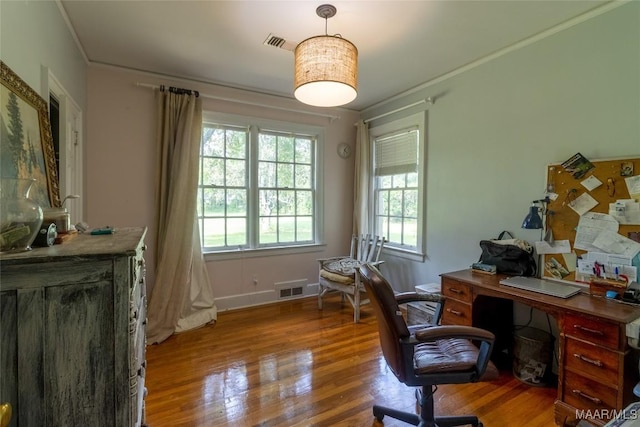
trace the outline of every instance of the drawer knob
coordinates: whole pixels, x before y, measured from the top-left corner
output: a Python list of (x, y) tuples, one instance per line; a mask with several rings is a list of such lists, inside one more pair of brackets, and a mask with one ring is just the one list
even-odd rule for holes
[(602, 403), (601, 399), (591, 396), (585, 393), (578, 389), (573, 389), (572, 392), (577, 395), (594, 403), (595, 404), (600, 404)]
[(450, 288), (452, 287), (448, 288), (449, 291), (456, 294), (462, 294), (463, 292), (464, 291), (454, 288)]
[(454, 315), (462, 317), (463, 315), (463, 313), (459, 311), (451, 309), (447, 309), (447, 313), (448, 312)]
[(604, 334), (604, 332), (600, 330), (598, 330), (587, 328), (578, 324), (574, 324), (573, 326), (575, 330), (576, 329), (585, 332), (595, 335), (603, 336)]
[(585, 356), (578, 353), (574, 353), (573, 356), (587, 363), (589, 363), (599, 367), (601, 367), (603, 366), (603, 362), (599, 360), (591, 359)]

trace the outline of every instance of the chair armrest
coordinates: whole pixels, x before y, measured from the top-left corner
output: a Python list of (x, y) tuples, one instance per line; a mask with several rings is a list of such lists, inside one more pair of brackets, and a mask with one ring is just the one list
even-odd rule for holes
[(443, 295), (437, 294), (430, 294), (411, 292), (406, 292), (402, 293), (399, 293), (395, 295), (396, 300), (398, 304), (403, 304), (411, 302), (421, 301), (426, 302), (431, 302), (442, 303), (446, 299)]
[(489, 331), (479, 328), (469, 326), (451, 325), (443, 325), (441, 326), (434, 326), (420, 330), (415, 333), (416, 340), (420, 342), (427, 342), (440, 339), (453, 338), (460, 338), (472, 340), (477, 340), (492, 343), (495, 339), (494, 334)]

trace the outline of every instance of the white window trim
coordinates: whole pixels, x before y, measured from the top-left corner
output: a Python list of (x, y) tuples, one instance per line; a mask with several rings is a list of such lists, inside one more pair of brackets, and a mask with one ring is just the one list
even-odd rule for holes
[[(385, 245), (385, 252), (395, 256), (416, 261), (424, 261), (426, 257), (426, 187), (427, 165), (426, 136), (426, 116), (427, 112), (425, 111), (394, 120), (369, 129), (369, 139), (373, 153), (373, 148), (376, 138), (395, 132), (412, 127), (417, 127), (419, 134), (418, 143), (420, 156), (419, 160), (418, 181), (419, 185), (418, 194), (418, 226), (417, 231), (418, 237), (416, 251), (393, 246)], [(370, 195), (373, 207), (369, 218), (370, 222), (375, 228), (375, 220), (374, 209), (376, 208), (375, 201), (374, 180), (376, 179), (373, 169), (373, 156), (370, 164), (371, 176)]]
[[(203, 123), (213, 123), (230, 125), (242, 127), (281, 131), (285, 129), (293, 133), (312, 134), (317, 136), (314, 156), (316, 161), (315, 170), (316, 199), (314, 216), (315, 216), (314, 243), (299, 245), (282, 245), (270, 247), (257, 247), (232, 249), (204, 252), (203, 256), (209, 260), (220, 260), (253, 257), (285, 255), (304, 252), (319, 252), (324, 250), (324, 195), (323, 180), (324, 160), (324, 139), (325, 129), (322, 127), (254, 117), (207, 111), (203, 111)], [(254, 170), (250, 170), (249, 185), (250, 197), (253, 197), (253, 192), (257, 192), (257, 177)], [(249, 211), (250, 230), (258, 225), (252, 223), (259, 221), (255, 212)], [(256, 149), (257, 141), (250, 140), (250, 151)], [(253, 238), (249, 234), (248, 238), (251, 243)]]

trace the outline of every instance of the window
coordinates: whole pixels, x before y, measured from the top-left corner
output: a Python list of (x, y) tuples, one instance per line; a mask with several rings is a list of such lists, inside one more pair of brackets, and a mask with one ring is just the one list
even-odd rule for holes
[(424, 114), (419, 114), (371, 129), (370, 133), (373, 146), (373, 183), (374, 207), (373, 220), (375, 234), (383, 235), (388, 241), (385, 247), (422, 255), (424, 246), (423, 228), (424, 204), (424, 157), (423, 140)]
[(318, 243), (318, 228), (319, 192), (317, 188), (317, 149), (321, 133), (319, 129), (302, 127), (293, 124), (266, 122), (252, 124), (241, 118), (217, 120), (211, 118), (204, 121), (200, 158), (197, 214), (200, 222), (201, 242), (205, 252), (213, 252), (308, 245)]

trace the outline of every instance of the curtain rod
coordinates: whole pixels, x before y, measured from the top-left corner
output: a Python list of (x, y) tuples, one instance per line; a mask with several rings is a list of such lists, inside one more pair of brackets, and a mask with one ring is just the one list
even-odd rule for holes
[[(315, 112), (301, 110), (264, 104), (256, 102), (239, 100), (230, 98), (211, 95), (200, 93), (200, 97), (207, 98), (217, 100), (230, 102), (234, 103), (254, 106), (273, 109), (284, 111), (304, 114), (328, 118), (332, 121), (340, 119), (340, 116), (333, 115)], [(161, 87), (158, 85), (137, 82), (135, 86), (141, 87), (145, 87), (154, 89), (158, 89)]]
[(381, 114), (365, 120), (364, 121), (365, 124), (370, 122), (387, 116), (396, 113), (424, 103), (428, 105), (433, 105), (435, 100), (431, 97), (427, 98), (407, 105), (387, 112)]

